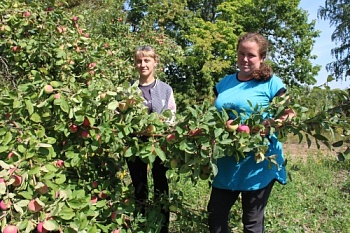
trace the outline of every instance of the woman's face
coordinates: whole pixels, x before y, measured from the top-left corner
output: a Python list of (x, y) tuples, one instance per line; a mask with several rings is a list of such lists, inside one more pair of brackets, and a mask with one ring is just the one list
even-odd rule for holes
[(157, 63), (154, 58), (147, 56), (138, 56), (136, 60), (136, 68), (139, 73), (141, 78), (155, 77), (154, 76), (155, 72), (155, 68), (157, 64)]
[(260, 64), (263, 62), (263, 58), (260, 57), (259, 50), (259, 45), (255, 42), (248, 41), (244, 41), (239, 44), (238, 49), (238, 67), (242, 76), (246, 77), (250, 77), (254, 70), (256, 70), (260, 68)]

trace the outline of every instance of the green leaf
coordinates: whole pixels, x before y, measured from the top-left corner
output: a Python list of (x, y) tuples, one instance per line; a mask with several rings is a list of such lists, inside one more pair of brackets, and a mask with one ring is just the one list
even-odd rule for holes
[(116, 110), (119, 104), (117, 101), (113, 101), (109, 103), (107, 107), (109, 110), (113, 110), (114, 112), (115, 108)]
[(58, 184), (63, 184), (66, 180), (66, 176), (63, 174), (59, 174), (55, 177), (58, 177), (55, 179), (55, 183)]
[(332, 82), (330, 81), (336, 80), (332, 77), (334, 76), (328, 75), (327, 78), (327, 82)]
[(48, 231), (55, 231), (59, 230), (59, 226), (57, 222), (55, 220), (49, 219), (51, 220), (45, 220), (43, 224), (43, 227)]
[(5, 152), (9, 150), (9, 146), (0, 146), (0, 153)]
[(7, 187), (5, 183), (6, 182), (2, 182), (1, 184), (0, 182), (0, 194), (2, 195), (6, 194)]
[(63, 207), (61, 211), (59, 213), (59, 217), (60, 217), (65, 220), (70, 220), (74, 218), (75, 216), (76, 215), (74, 210), (66, 207)]
[(32, 115), (34, 111), (34, 108), (32, 102), (29, 100), (25, 100), (26, 108), (30, 116), (31, 115)]
[(334, 147), (339, 147), (343, 145), (343, 141), (339, 141), (334, 143), (331, 145)]
[(30, 118), (33, 122), (38, 123), (42, 122), (41, 121), (41, 118), (39, 114), (37, 113), (33, 113)]

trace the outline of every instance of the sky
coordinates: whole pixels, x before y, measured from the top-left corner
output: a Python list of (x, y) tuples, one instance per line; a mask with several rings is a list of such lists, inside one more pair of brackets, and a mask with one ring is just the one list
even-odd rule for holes
[[(331, 54), (331, 49), (336, 46), (335, 42), (331, 42), (331, 35), (335, 28), (330, 26), (329, 21), (322, 20), (317, 17), (317, 12), (320, 6), (324, 6), (325, 0), (300, 0), (300, 8), (304, 9), (304, 10), (308, 11), (309, 17), (309, 21), (316, 20), (316, 30), (321, 30), (320, 37), (316, 38), (316, 42), (315, 42), (313, 50), (313, 54), (317, 55), (319, 57), (313, 61), (313, 64), (321, 65), (322, 67), (318, 74), (317, 80), (319, 80), (315, 86), (321, 85), (325, 83), (328, 75), (331, 75), (326, 70), (325, 65), (335, 60), (334, 59)], [(350, 82), (349, 77), (347, 81), (333, 81), (327, 84), (333, 89), (338, 88), (343, 89), (350, 88)]]

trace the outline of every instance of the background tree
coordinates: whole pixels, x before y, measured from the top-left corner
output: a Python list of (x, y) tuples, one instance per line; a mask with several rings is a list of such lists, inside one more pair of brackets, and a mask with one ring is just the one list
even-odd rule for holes
[(327, 71), (329, 71), (335, 76), (336, 80), (342, 80), (347, 78), (350, 74), (350, 52), (349, 54), (350, 46), (350, 0), (325, 0), (325, 7), (320, 7), (318, 14), (321, 19), (329, 20), (331, 26), (335, 26), (335, 30), (332, 34), (331, 38), (338, 46), (331, 50), (332, 56), (337, 60), (330, 63), (326, 66)]
[(204, 1), (200, 0), (183, 2), (184, 1), (156, 1), (143, 2), (130, 0), (127, 11), (128, 20), (135, 30), (145, 25), (152, 25), (154, 30), (163, 31), (168, 37), (173, 38), (184, 51), (185, 55), (184, 59), (178, 59), (176, 63), (168, 64), (166, 70), (168, 81), (176, 89), (178, 101), (186, 105), (200, 102), (204, 99), (212, 99), (212, 89), (216, 82), (226, 74), (236, 72), (236, 45), (238, 36), (245, 31), (257, 31), (267, 36), (271, 43), (270, 59), (277, 74), (288, 84), (316, 84), (315, 76), (321, 67), (312, 65), (311, 60), (317, 58), (311, 54), (314, 40), (320, 33), (314, 29), (315, 22), (307, 23), (307, 13), (299, 8), (299, 1), (247, 1)]

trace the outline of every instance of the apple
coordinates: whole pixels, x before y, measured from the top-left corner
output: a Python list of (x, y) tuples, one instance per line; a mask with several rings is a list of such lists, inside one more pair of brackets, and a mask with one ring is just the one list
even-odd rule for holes
[(124, 102), (119, 102), (118, 106), (118, 110), (123, 113), (125, 113), (128, 109), (128, 107), (126, 103)]
[(18, 227), (13, 225), (8, 225), (4, 227), (3, 232), (4, 233), (17, 233), (18, 231)]
[(89, 69), (93, 69), (96, 65), (96, 63), (92, 62), (94, 63), (90, 63), (88, 66)]
[(41, 207), (35, 199), (34, 199), (30, 201), (28, 205), (28, 207), (29, 211), (34, 213), (40, 211), (42, 207)]
[(97, 195), (102, 199), (105, 199), (109, 196), (103, 191), (102, 191)]
[(46, 12), (47, 10), (49, 12), (54, 10), (54, 9), (51, 5), (51, 7), (46, 8)]
[(89, 138), (90, 136), (89, 132), (85, 130), (81, 132), (81, 137), (85, 139), (85, 138)]
[(4, 201), (6, 200), (2, 200), (0, 203), (0, 209), (2, 210), (6, 210), (10, 208), (12, 204), (13, 203), (9, 200)]
[(146, 129), (146, 132), (150, 134), (154, 134), (156, 131), (156, 127), (153, 125), (148, 125)]
[(46, 233), (47, 231), (44, 227), (43, 225), (45, 224), (43, 222), (39, 222), (39, 224), (37, 226), (37, 231), (40, 233)]
[(78, 21), (78, 16), (73, 16), (72, 20), (75, 22)]
[(60, 93), (56, 93), (55, 95), (54, 93), (54, 98), (57, 99), (61, 98), (60, 97)]
[(114, 220), (116, 219), (117, 214), (114, 210), (111, 214), (111, 219)]
[(178, 164), (178, 163), (177, 159), (172, 159), (170, 163), (170, 167), (173, 169), (177, 168)]
[(202, 172), (201, 172), (199, 176), (201, 180), (207, 180), (209, 178), (210, 174)]
[(244, 132), (249, 134), (250, 133), (250, 129), (249, 126), (242, 124), (238, 126), (237, 131), (237, 132), (241, 133)]
[(232, 132), (236, 131), (239, 125), (237, 124), (231, 124), (235, 121), (231, 119), (227, 121), (226, 124), (226, 129), (228, 132)]
[(97, 202), (98, 201), (98, 197), (96, 196), (92, 196), (90, 202), (93, 204)]
[(93, 181), (91, 185), (92, 185), (92, 188), (97, 188), (98, 186), (98, 182), (97, 181)]
[(37, 191), (41, 194), (46, 194), (48, 191), (48, 186), (46, 184), (42, 184), (44, 185), (37, 189)]
[(202, 166), (202, 172), (208, 174), (210, 174), (212, 170), (211, 166), (209, 165), (206, 165)]
[(20, 49), (19, 46), (13, 46), (12, 51), (15, 52), (19, 52)]
[(27, 11), (23, 13), (24, 18), (25, 17), (28, 17), (32, 14), (28, 11)]
[(189, 131), (189, 136), (196, 136), (202, 133), (202, 129), (197, 128)]
[(109, 45), (108, 43), (105, 43), (104, 46), (106, 49), (110, 46)]
[(11, 116), (11, 114), (10, 113), (6, 113), (5, 115), (5, 119), (8, 120)]
[(113, 230), (113, 232), (111, 233), (120, 233), (120, 229), (117, 229)]
[(78, 126), (73, 124), (69, 127), (71, 133), (76, 133), (78, 130)]
[(16, 187), (21, 185), (22, 181), (22, 177), (18, 175), (14, 174), (16, 175), (13, 175), (13, 177), (15, 180), (12, 185)]
[(130, 204), (130, 199), (128, 198), (124, 200), (124, 204), (127, 206), (131, 205)]
[(64, 167), (64, 161), (59, 159), (59, 160), (56, 161), (55, 166), (58, 167)]
[(10, 159), (14, 156), (14, 152), (12, 151), (10, 152), (9, 153), (7, 157), (9, 159)]
[(170, 144), (174, 143), (174, 142), (176, 139), (176, 135), (173, 133), (166, 136), (166, 141)]
[(53, 87), (50, 85), (46, 85), (44, 88), (44, 92), (47, 94), (51, 94), (53, 91)]
[(103, 100), (105, 100), (107, 96), (107, 94), (105, 93), (101, 93), (100, 95), (100, 99)]
[(91, 125), (89, 120), (86, 116), (85, 118), (82, 125), (86, 127), (89, 127)]
[(0, 183), (5, 183), (5, 182), (4, 178), (0, 178)]
[(128, 107), (133, 107), (135, 105), (136, 101), (135, 99), (128, 99), (127, 98), (126, 103)]

